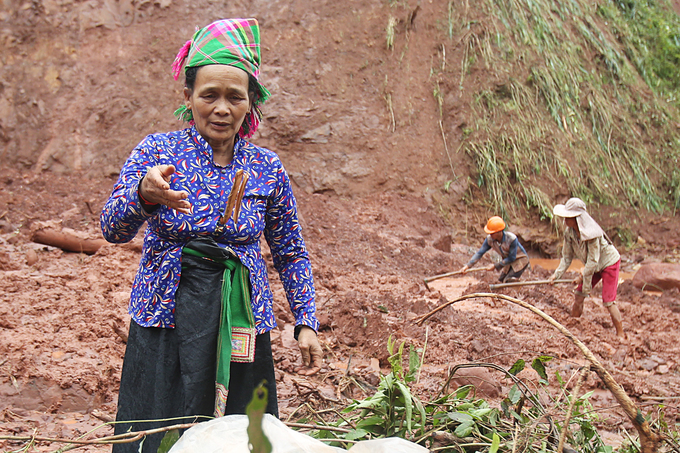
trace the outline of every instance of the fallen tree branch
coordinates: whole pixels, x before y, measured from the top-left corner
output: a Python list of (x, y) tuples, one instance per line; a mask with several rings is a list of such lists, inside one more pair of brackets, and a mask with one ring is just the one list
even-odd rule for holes
[(38, 243), (60, 248), (66, 251), (81, 253), (92, 255), (98, 251), (100, 247), (108, 242), (103, 239), (88, 239), (80, 237), (75, 231), (68, 229), (63, 229), (59, 230), (51, 227), (36, 229), (32, 234), (31, 241)]
[[(79, 446), (88, 445), (123, 443), (129, 443), (140, 439), (145, 436), (168, 431), (175, 429), (188, 429), (198, 423), (188, 423), (186, 424), (180, 424), (142, 431), (131, 432), (89, 440), (54, 438), (35, 436), (0, 436), (0, 440), (27, 441), (38, 441), (56, 443), (79, 444)], [(66, 452), (66, 449), (61, 450)]]
[(350, 430), (342, 428), (322, 425), (306, 424), (301, 423), (285, 422), (285, 425), (292, 428), (308, 429), (313, 430), (320, 430), (336, 432), (345, 433), (349, 433)]
[(501, 294), (491, 293), (474, 293), (459, 297), (443, 304), (426, 314), (414, 319), (415, 323), (420, 326), (430, 317), (447, 306), (463, 300), (475, 298), (484, 298), (501, 299), (521, 306), (535, 313), (553, 326), (569, 339), (584, 355), (591, 364), (591, 368), (598, 375), (605, 385), (612, 393), (638, 432), (642, 453), (655, 453), (658, 449), (658, 445), (661, 438), (657, 433), (653, 432), (641, 412), (627, 395), (624, 390), (613, 378), (588, 348), (560, 323), (539, 309), (524, 301)]
[[(179, 424), (153, 429), (126, 433), (87, 440), (44, 437), (38, 436), (8, 436), (0, 435), (0, 440), (7, 440), (23, 442), (41, 442), (73, 444), (58, 450), (62, 452), (89, 445), (100, 445), (130, 443), (138, 440), (148, 435), (170, 431), (176, 429), (188, 429), (198, 424), (200, 422)], [(347, 433), (351, 430), (330, 426), (284, 422), (286, 426), (294, 428), (329, 431), (336, 432)], [(112, 423), (106, 423), (104, 426)]]

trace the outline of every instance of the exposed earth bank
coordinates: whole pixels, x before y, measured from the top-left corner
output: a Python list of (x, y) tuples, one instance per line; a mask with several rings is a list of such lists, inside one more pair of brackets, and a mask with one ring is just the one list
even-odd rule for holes
[[(271, 267), (279, 326), (273, 336), (281, 415), (285, 418), (304, 402), (315, 408), (341, 405), (366, 395), (351, 377), (369, 391), (388, 370), (388, 336), (425, 350), (424, 363), (415, 391), (423, 400), (437, 394), (454, 364), (483, 361), (509, 368), (515, 361), (549, 354), (550, 391), (557, 396), (556, 370), (568, 381), (585, 361), (576, 347), (542, 320), (522, 308), (489, 299), (468, 300), (446, 308), (419, 327), (412, 320), (463, 293), (488, 292), (494, 273), (477, 273), (424, 285), (423, 278), (460, 268), (482, 242), (482, 222), (492, 214), (477, 200), (463, 201), (469, 169), (462, 154), (445, 154), (429, 74), (444, 2), (424, 2), (416, 14), (414, 5), (350, 2), (235, 2), (227, 8), (211, 1), (176, 4), (169, 0), (97, 2), (48, 1), (27, 3), (7, 1), (0, 15), (2, 30), (0, 110), (0, 330), (0, 434), (74, 438), (114, 416), (129, 317), (126, 311), (130, 286), (140, 258), (140, 238), (127, 245), (105, 245), (92, 255), (68, 252), (30, 240), (42, 221), (100, 239), (99, 214), (127, 154), (148, 133), (178, 128), (170, 115), (179, 102), (181, 85), (170, 78), (169, 68), (176, 51), (197, 26), (225, 16), (256, 16), (263, 27), (264, 82), (275, 95), (266, 106), (264, 126), (253, 142), (277, 150), (293, 179), (315, 275), (325, 366), (319, 375), (307, 378), (294, 373), (299, 358), (282, 289)], [(569, 317), (572, 298), (570, 285), (522, 287), (502, 292), (530, 303), (549, 314), (583, 341), (644, 411), (660, 398), (680, 395), (679, 345), (680, 301), (677, 289), (662, 293), (642, 292), (626, 280), (620, 284), (618, 301), (628, 335), (625, 341), (618, 339), (599, 297), (588, 298), (582, 318)], [(632, 249), (621, 249), (623, 278), (630, 279), (642, 262), (679, 262), (680, 222), (674, 214), (652, 215), (634, 211), (640, 237)], [(633, 428), (594, 374), (590, 375), (582, 391), (595, 390), (591, 401), (603, 418), (598, 426), (610, 432), (612, 446), (621, 442), (620, 430)], [(559, 240), (552, 226), (530, 218), (510, 226), (536, 257), (556, 256)], [(496, 401), (507, 394), (510, 384), (501, 374), (467, 369), (481, 396)], [(389, 12), (398, 18), (396, 30), (402, 56), (385, 49), (385, 22)], [(680, 422), (677, 400), (665, 400), (667, 422)], [(551, 273), (541, 263), (522, 277), (527, 280), (545, 279)], [(605, 210), (594, 215), (610, 232), (616, 228)], [(23, 444), (0, 440), (1, 450), (16, 450)], [(463, 121), (470, 112), (463, 106), (450, 111)], [(56, 451), (56, 444), (37, 443), (36, 451)], [(453, 168), (461, 176), (443, 190)], [(535, 373), (526, 371), (520, 376), (535, 382)], [(105, 447), (86, 447), (84, 451), (110, 451)]]
[[(556, 370), (568, 380), (585, 361), (574, 345), (537, 316), (517, 306), (483, 298), (465, 301), (444, 309), (419, 328), (412, 320), (465, 292), (488, 292), (496, 276), (486, 272), (431, 282), (428, 291), (422, 278), (459, 268), (478, 245), (450, 244), (447, 227), (419, 197), (387, 193), (366, 199), (347, 199), (299, 191), (299, 202), (315, 273), (325, 366), (319, 375), (307, 378), (294, 373), (299, 354), (292, 336), (292, 323), (279, 282), (273, 272), (279, 327), (273, 334), (282, 417), (306, 402), (317, 408), (347, 404), (348, 397), (361, 398), (367, 396), (347, 378), (352, 376), (369, 389), (378, 383), (379, 372), (388, 373), (387, 340), (389, 336), (427, 350), (416, 393), (424, 400), (438, 393), (452, 365), (469, 362), (488, 362), (508, 368), (519, 358), (529, 361), (539, 355), (555, 356), (548, 366), (552, 390), (557, 393)], [(113, 417), (129, 319), (126, 310), (129, 288), (140, 257), (140, 238), (127, 245), (105, 245), (94, 255), (71, 253), (30, 241), (30, 227), (5, 221), (0, 241), (0, 371), (0, 415), (3, 434), (29, 434), (35, 427), (42, 436), (73, 438)], [(560, 322), (586, 344), (634, 400), (643, 407), (654, 402), (644, 398), (679, 395), (677, 326), (680, 320), (678, 291), (646, 294), (625, 280), (619, 287), (619, 304), (629, 338), (624, 342), (616, 337), (608, 314), (597, 297), (588, 300), (583, 318), (570, 318), (571, 291), (567, 285), (510, 288), (502, 292), (531, 303)], [(95, 181), (94, 201), (86, 203), (72, 193), (74, 176), (42, 174), (37, 177), (3, 169), (0, 180), (12, 197), (11, 210), (19, 209), (28, 225), (43, 220), (61, 220), (59, 225), (98, 237), (98, 207), (102, 204), (112, 179)], [(600, 427), (613, 432), (633, 428), (594, 374), (588, 378), (584, 390), (596, 390), (592, 401), (603, 417)], [(473, 374), (481, 396), (493, 400), (506, 395), (510, 385), (503, 376), (482, 370), (460, 372), (460, 376)], [(524, 278), (539, 281), (551, 273), (536, 265)], [(631, 276), (636, 266), (629, 254), (624, 254), (623, 276)], [(669, 421), (678, 420), (677, 405), (670, 399), (665, 413)], [(50, 180), (50, 190), (34, 196), (45, 177)], [(57, 447), (39, 444), (38, 451), (52, 451)], [(534, 371), (521, 374), (527, 380), (536, 380)], [(15, 449), (19, 444), (4, 442), (4, 449)], [(88, 447), (88, 451), (108, 451), (104, 448)]]

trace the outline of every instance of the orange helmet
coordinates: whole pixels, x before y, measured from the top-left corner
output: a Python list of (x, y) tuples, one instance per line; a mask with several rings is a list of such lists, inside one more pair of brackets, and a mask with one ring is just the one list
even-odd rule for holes
[(502, 218), (497, 216), (494, 216), (488, 219), (487, 225), (483, 228), (487, 234), (491, 234), (505, 230), (506, 225)]

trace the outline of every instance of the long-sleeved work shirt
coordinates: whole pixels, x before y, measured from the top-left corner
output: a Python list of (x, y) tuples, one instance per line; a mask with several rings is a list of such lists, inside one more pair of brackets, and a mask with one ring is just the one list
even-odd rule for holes
[(583, 278), (582, 295), (587, 296), (592, 291), (592, 275), (608, 267), (617, 263), (620, 259), (620, 255), (614, 246), (603, 236), (599, 236), (593, 239), (587, 240), (581, 240), (577, 231), (567, 226), (565, 234), (561, 260), (558, 267), (553, 274), (555, 279), (559, 279), (570, 266), (575, 257), (585, 264), (582, 272)]
[(529, 262), (527, 254), (525, 250), (518, 240), (516, 235), (508, 231), (504, 231), (500, 241), (493, 239), (489, 234), (485, 239), (481, 247), (470, 260), (467, 264), (468, 268), (472, 266), (487, 252), (492, 249), (501, 256), (502, 260), (496, 265), (497, 270), (502, 268), (505, 273), (511, 268), (515, 273), (524, 268)]
[[(305, 325), (317, 330), (314, 283), (309, 259), (299, 224), (296, 203), (289, 178), (278, 156), (273, 152), (236, 138), (232, 163), (224, 167), (214, 164), (211, 148), (193, 126), (183, 130), (147, 136), (133, 151), (124, 165), (114, 189), (101, 214), (101, 226), (104, 236), (109, 242), (120, 243), (132, 240), (143, 223), (147, 222), (140, 265), (132, 286), (129, 314), (142, 327), (174, 328), (175, 294), (180, 281), (182, 248), (191, 239), (202, 236), (211, 236), (221, 245), (232, 249), (250, 273), (251, 303), (258, 333), (267, 332), (276, 326), (272, 305), (273, 298), (259, 242), (263, 234), (270, 248), (274, 265), (279, 274), (297, 325)], [(174, 165), (176, 170), (169, 183), (172, 190), (187, 192), (191, 207), (188, 215), (162, 205), (150, 213), (142, 208), (137, 188), (149, 169), (157, 165)], [(235, 175), (240, 168), (249, 175), (237, 223), (232, 218), (220, 228), (219, 220), (224, 213)]]

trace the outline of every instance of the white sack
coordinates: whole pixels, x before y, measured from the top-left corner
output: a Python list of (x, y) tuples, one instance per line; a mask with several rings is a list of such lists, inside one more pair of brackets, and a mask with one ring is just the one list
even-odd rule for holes
[[(246, 415), (230, 415), (196, 425), (185, 432), (168, 453), (249, 453), (247, 427), (249, 422)], [(265, 414), (263, 420), (263, 429), (273, 447), (272, 453), (338, 453), (347, 451), (340, 448), (330, 446), (305, 434), (289, 428), (282, 422), (270, 414)], [(399, 438), (389, 438), (357, 442), (349, 451), (353, 453), (426, 453), (427, 449), (418, 445)]]

